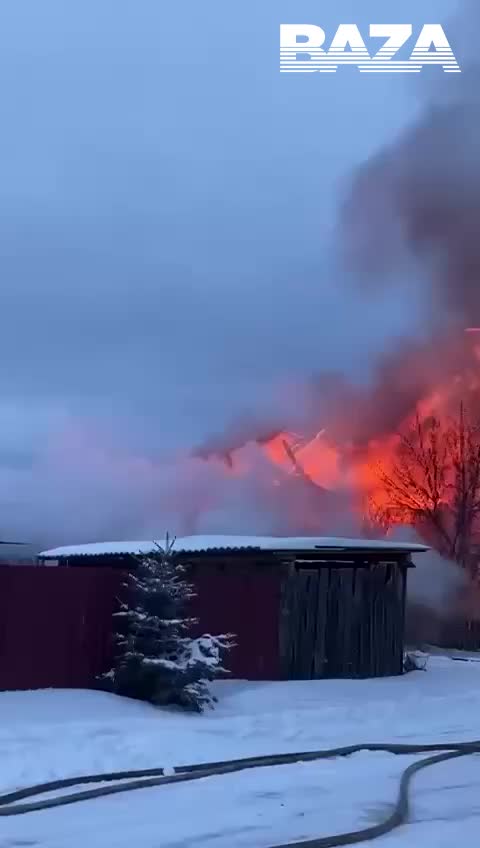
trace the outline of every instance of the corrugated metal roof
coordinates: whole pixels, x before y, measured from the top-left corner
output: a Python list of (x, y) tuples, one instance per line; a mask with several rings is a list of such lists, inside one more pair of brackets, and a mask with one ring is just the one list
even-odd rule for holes
[[(221, 552), (249, 550), (280, 552), (285, 551), (311, 552), (322, 551), (351, 551), (420, 552), (428, 550), (426, 546), (412, 543), (378, 540), (355, 539), (336, 537), (271, 537), (249, 536), (226, 536), (222, 535), (177, 537), (173, 551), (186, 553), (203, 552)], [(60, 547), (43, 552), (38, 556), (45, 559), (58, 559), (85, 556), (104, 556), (148, 554), (155, 550), (156, 546), (164, 544), (164, 539), (155, 541), (107, 542)]]

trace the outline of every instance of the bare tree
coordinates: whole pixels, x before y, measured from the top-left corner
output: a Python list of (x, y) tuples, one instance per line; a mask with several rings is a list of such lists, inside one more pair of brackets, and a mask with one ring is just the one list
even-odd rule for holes
[(435, 416), (422, 419), (418, 413), (409, 433), (399, 436), (399, 441), (392, 466), (380, 464), (376, 470), (386, 513), (393, 522), (406, 522), (413, 525), (428, 528), (442, 554), (468, 568), (474, 534), (480, 513), (480, 426), (469, 420), (461, 404), (457, 417), (443, 422)]
[(384, 538), (388, 533), (392, 525), (392, 516), (389, 510), (372, 495), (362, 498), (361, 507), (361, 514), (362, 518), (361, 525), (361, 529), (364, 537), (369, 538)]

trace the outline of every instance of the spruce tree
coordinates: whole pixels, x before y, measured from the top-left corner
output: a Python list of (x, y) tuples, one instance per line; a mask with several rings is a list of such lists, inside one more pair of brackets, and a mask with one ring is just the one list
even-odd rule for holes
[(173, 554), (174, 540), (170, 542), (167, 535), (165, 548), (158, 546), (151, 555), (139, 557), (135, 568), (130, 571), (128, 583), (128, 598), (115, 615), (121, 624), (116, 639), (118, 651), (114, 667), (102, 680), (107, 689), (118, 694), (147, 701), (157, 705), (177, 705), (200, 712), (208, 705), (213, 705), (214, 699), (209, 690), (208, 683), (226, 672), (222, 664), (223, 655), (234, 643), (231, 635), (191, 637), (189, 633), (197, 621), (186, 613), (189, 602), (195, 597), (194, 587), (186, 580), (184, 567)]

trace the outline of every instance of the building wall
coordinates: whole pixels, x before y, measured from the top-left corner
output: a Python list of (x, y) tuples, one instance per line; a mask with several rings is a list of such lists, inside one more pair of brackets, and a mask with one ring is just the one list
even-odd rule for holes
[(233, 633), (236, 637), (237, 645), (229, 654), (227, 659), (229, 671), (235, 679), (270, 680), (280, 679), (279, 638), (279, 620), (281, 585), (281, 571), (279, 566), (229, 564), (225, 563), (202, 563), (193, 567), (191, 578), (199, 593), (192, 604), (193, 613), (200, 619), (195, 632), (216, 634)]

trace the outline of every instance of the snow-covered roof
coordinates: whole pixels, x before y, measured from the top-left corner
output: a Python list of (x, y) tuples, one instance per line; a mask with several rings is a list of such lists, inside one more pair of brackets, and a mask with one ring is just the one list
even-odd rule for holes
[[(425, 546), (413, 543), (332, 537), (281, 537), (210, 535), (199, 535), (176, 538), (173, 551), (191, 553), (196, 552), (249, 550), (310, 552), (355, 550), (360, 551), (384, 551), (423, 552), (429, 550)], [(43, 558), (55, 559), (81, 556), (126, 555), (148, 554), (154, 550), (157, 545), (165, 544), (163, 539), (156, 541), (107, 542), (60, 547), (42, 552), (39, 556)]]

